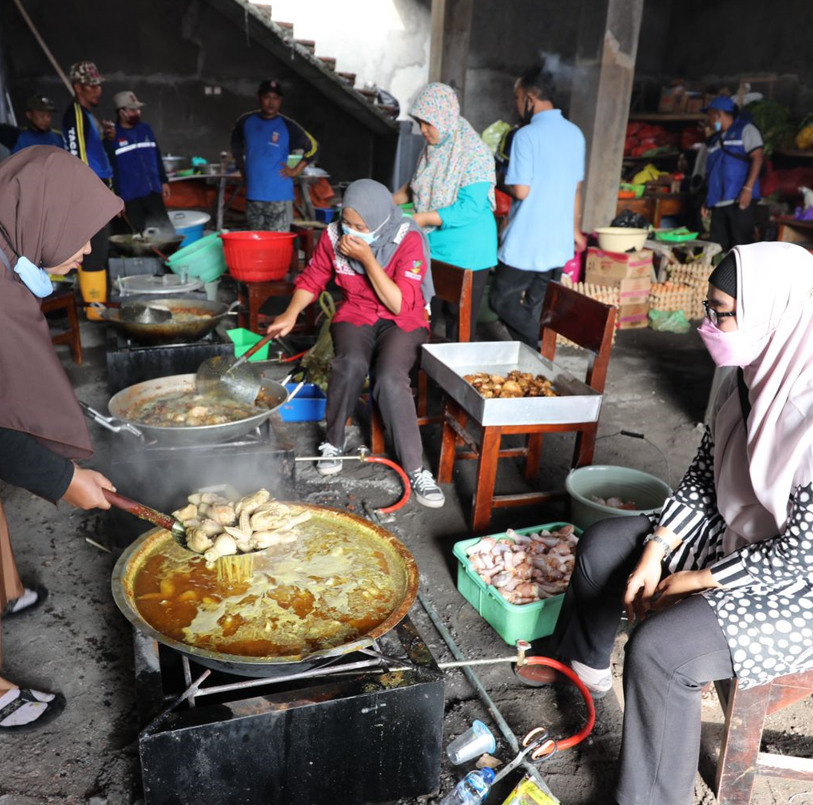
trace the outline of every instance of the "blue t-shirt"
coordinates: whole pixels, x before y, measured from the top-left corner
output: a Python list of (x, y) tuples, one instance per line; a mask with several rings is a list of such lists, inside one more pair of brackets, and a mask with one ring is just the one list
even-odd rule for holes
[(560, 110), (550, 110), (535, 114), (530, 124), (516, 131), (511, 149), (510, 162), (505, 181), (509, 185), (525, 185), (530, 187), (530, 193), (525, 199), (512, 201), (508, 224), (502, 238), (498, 255), (501, 262), (517, 269), (541, 272), (563, 267), (574, 255), (574, 208), (577, 185), (584, 179), (585, 139), (579, 128), (564, 118)]
[(60, 132), (52, 129), (46, 132), (37, 131), (30, 129), (26, 129), (21, 131), (14, 146), (10, 153), (15, 154), (24, 148), (36, 145), (42, 145), (53, 146), (59, 148), (64, 148), (63, 138)]
[(264, 119), (258, 115), (252, 115), (244, 122), (245, 152), (245, 168), (247, 183), (247, 199), (257, 201), (290, 201), (294, 199), (293, 179), (282, 177), (279, 172), (286, 167), (290, 151), (290, 139), (288, 127), (283, 117), (277, 116), (271, 119)]
[(117, 124), (115, 128), (115, 137), (110, 146), (113, 155), (115, 187), (118, 194), (126, 201), (145, 197), (153, 193), (161, 193), (165, 174), (162, 168), (161, 157), (154, 133), (148, 123), (140, 122), (129, 130)]

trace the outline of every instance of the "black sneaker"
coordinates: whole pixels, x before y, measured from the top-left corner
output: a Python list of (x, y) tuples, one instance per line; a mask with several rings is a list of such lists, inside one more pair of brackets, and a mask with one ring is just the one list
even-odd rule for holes
[(420, 504), (430, 508), (439, 508), (443, 506), (445, 502), (445, 496), (442, 490), (435, 481), (430, 471), (421, 468), (409, 474), (412, 491)]
[(318, 448), (323, 458), (316, 462), (316, 469), (319, 474), (323, 476), (327, 476), (339, 473), (342, 469), (343, 465), (342, 461), (336, 457), (341, 456), (343, 452), (342, 448), (337, 447), (327, 442), (323, 442)]

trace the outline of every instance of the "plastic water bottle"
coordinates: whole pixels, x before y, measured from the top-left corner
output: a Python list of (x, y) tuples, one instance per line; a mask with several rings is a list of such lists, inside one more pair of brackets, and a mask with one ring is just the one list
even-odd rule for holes
[(441, 802), (440, 805), (476, 805), (486, 799), (495, 778), (495, 772), (491, 769), (486, 768), (469, 773)]

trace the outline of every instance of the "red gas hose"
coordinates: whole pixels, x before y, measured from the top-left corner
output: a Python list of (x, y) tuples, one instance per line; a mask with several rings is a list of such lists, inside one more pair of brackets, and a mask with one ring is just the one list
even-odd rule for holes
[(382, 464), (394, 470), (401, 478), (404, 488), (404, 494), (396, 503), (391, 506), (378, 509), (383, 514), (388, 514), (399, 510), (405, 506), (411, 495), (411, 486), (409, 478), (404, 470), (394, 462), (388, 459), (378, 456), (365, 456), (362, 461)]
[(525, 663), (533, 665), (545, 665), (555, 669), (564, 675), (576, 686), (583, 698), (587, 709), (588, 716), (586, 725), (574, 735), (565, 739), (550, 742), (550, 750), (537, 756), (537, 759), (548, 756), (554, 752), (570, 748), (582, 742), (591, 732), (595, 723), (595, 708), (591, 694), (577, 674), (569, 667), (553, 659), (540, 656), (525, 657)]

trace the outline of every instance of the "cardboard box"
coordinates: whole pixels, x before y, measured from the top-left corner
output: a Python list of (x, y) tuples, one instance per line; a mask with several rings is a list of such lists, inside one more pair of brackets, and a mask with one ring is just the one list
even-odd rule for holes
[(686, 102), (686, 90), (684, 86), (680, 85), (675, 85), (662, 87), (658, 109), (658, 113), (671, 114), (679, 114), (685, 112)]
[(618, 285), (620, 292), (620, 300), (621, 306), (640, 304), (649, 301), (651, 286), (651, 279), (648, 277), (640, 278), (626, 278), (618, 281)]
[(589, 247), (586, 264), (586, 282), (594, 284), (613, 284), (607, 281), (636, 278), (651, 278), (653, 266), (653, 251), (645, 249), (636, 252), (618, 253), (604, 252), (595, 247)]
[(617, 328), (620, 330), (643, 328), (648, 326), (648, 313), (650, 309), (649, 301), (642, 303), (622, 305), (618, 308), (617, 323)]
[(691, 92), (686, 94), (685, 111), (686, 114), (700, 114), (704, 108), (708, 105), (706, 97), (702, 92)]

